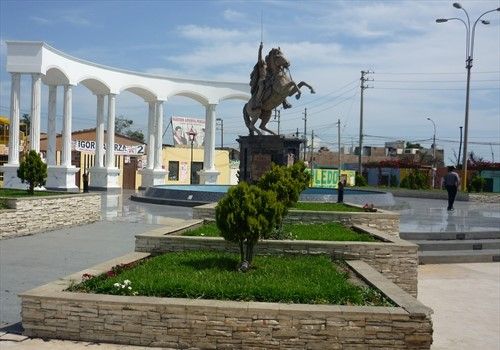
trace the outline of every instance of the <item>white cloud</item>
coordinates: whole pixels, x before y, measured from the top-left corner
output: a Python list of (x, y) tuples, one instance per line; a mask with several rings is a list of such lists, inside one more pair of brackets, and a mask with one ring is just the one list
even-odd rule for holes
[(190, 25), (186, 25), (180, 26), (177, 29), (181, 36), (189, 39), (201, 41), (206, 41), (212, 43), (215, 41), (220, 41), (235, 40), (240, 39), (247, 36), (248, 33), (237, 30), (231, 30), (227, 29), (210, 27), (206, 26)]
[(242, 13), (231, 9), (226, 9), (223, 13), (224, 18), (229, 21), (239, 21), (243, 20), (246, 16)]
[(42, 25), (49, 25), (53, 24), (53, 21), (42, 17), (36, 16), (31, 16), (30, 19), (31, 20), (36, 23)]

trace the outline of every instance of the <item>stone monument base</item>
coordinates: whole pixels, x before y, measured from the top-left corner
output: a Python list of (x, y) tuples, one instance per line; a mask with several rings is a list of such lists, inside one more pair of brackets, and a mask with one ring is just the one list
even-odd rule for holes
[(266, 172), (271, 169), (271, 164), (284, 165), (293, 165), (299, 158), (300, 146), (304, 140), (297, 138), (290, 138), (280, 135), (250, 135), (248, 136), (240, 136), (237, 140), (240, 145), (240, 157), (239, 180), (250, 183), (254, 183)]

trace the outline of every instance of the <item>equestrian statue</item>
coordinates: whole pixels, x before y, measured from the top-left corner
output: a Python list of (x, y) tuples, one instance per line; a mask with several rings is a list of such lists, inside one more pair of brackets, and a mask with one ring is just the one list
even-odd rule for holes
[(243, 109), (243, 114), (245, 122), (252, 136), (256, 133), (262, 136), (262, 132), (256, 128), (255, 123), (261, 118), (260, 129), (274, 135), (277, 134), (266, 127), (270, 119), (273, 110), (281, 104), (285, 110), (293, 106), (285, 100), (289, 96), (295, 95), (296, 99), (300, 99), (301, 93), (300, 88), (303, 86), (309, 87), (311, 93), (316, 93), (310, 85), (303, 81), (296, 84), (292, 78), (289, 69), (290, 64), (279, 48), (273, 48), (265, 58), (265, 62), (262, 58), (263, 43), (261, 41), (258, 54), (258, 61), (254, 67), (250, 76), (251, 98), (245, 105)]

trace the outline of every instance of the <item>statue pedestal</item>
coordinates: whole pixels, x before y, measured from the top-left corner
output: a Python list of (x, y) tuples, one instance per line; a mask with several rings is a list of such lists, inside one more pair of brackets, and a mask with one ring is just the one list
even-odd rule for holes
[(239, 180), (250, 183), (254, 183), (266, 172), (271, 169), (271, 164), (284, 165), (293, 165), (299, 158), (300, 146), (304, 140), (297, 138), (289, 138), (279, 135), (250, 135), (248, 136), (240, 136), (237, 140), (240, 145), (240, 157)]

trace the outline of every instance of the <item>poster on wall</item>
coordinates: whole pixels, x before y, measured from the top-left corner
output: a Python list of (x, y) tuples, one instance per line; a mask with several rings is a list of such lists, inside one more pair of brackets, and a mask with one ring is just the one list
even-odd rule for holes
[(189, 132), (192, 131), (196, 134), (193, 141), (193, 147), (203, 147), (204, 143), (205, 131), (205, 120), (187, 117), (178, 117), (174, 116), (171, 118), (172, 122), (172, 128), (173, 134), (174, 146), (190, 146), (191, 142), (189, 138)]

